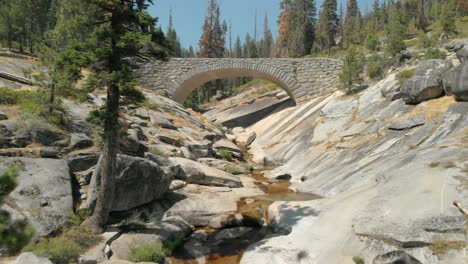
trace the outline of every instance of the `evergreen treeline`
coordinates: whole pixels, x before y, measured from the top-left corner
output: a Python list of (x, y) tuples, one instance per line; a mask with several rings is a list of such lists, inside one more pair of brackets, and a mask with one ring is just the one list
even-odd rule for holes
[[(238, 35), (234, 43), (230, 29), (225, 20), (221, 22), (220, 9), (216, 0), (208, 0), (208, 9), (199, 46), (198, 57), (264, 58), (275, 57), (337, 56), (346, 61), (353, 61), (353, 70), (362, 70), (363, 65), (362, 58), (352, 58), (362, 53), (364, 48), (371, 51), (381, 51), (391, 56), (396, 57), (406, 49), (405, 40), (419, 36), (425, 48), (429, 48), (437, 41), (433, 40), (457, 34), (456, 19), (468, 14), (468, 1), (461, 0), (373, 0), (372, 9), (364, 12), (359, 8), (357, 0), (347, 0), (345, 11), (342, 2), (338, 5), (338, 0), (324, 0), (321, 6), (317, 9), (315, 0), (282, 0), (279, 7), (281, 11), (278, 20), (278, 36), (275, 42), (268, 26), (268, 17), (265, 16), (263, 35), (258, 41), (257, 32), (257, 18), (255, 14), (255, 32), (254, 37), (247, 33), (243, 41)], [(233, 88), (246, 82), (249, 78), (237, 78), (235, 79), (212, 82), (195, 91), (189, 99), (187, 105), (193, 107), (208, 101), (221, 90), (225, 96), (233, 94)], [(378, 76), (383, 69), (374, 62), (372, 76)], [(342, 81), (352, 86), (356, 80), (362, 79), (359, 74), (352, 73), (354, 80)], [(441, 31), (428, 33), (429, 27), (434, 24), (440, 25)], [(184, 56), (193, 55), (193, 52), (186, 52)], [(343, 52), (352, 53), (347, 58)]]

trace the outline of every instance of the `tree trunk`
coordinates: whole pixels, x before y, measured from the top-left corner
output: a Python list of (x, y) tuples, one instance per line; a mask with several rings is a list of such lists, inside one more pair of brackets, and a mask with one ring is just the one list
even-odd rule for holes
[[(111, 208), (113, 202), (115, 185), (115, 176), (117, 159), (117, 155), (119, 148), (119, 131), (120, 129), (118, 120), (119, 114), (119, 101), (120, 95), (119, 91), (118, 80), (112, 78), (108, 81), (106, 109), (104, 127), (104, 144), (100, 158), (101, 164), (100, 168), (101, 182), (97, 197), (96, 205), (92, 216), (83, 223), (83, 225), (89, 226), (97, 233), (101, 233), (108, 219)], [(111, 30), (112, 28), (111, 39), (112, 51), (108, 59), (109, 76), (121, 70), (121, 57), (117, 50), (115, 35), (119, 33), (118, 23), (120, 19), (116, 12), (111, 12)]]
[(53, 114), (52, 113), (54, 109), (55, 93), (55, 83), (52, 83), (51, 85), (49, 101), (49, 114)]

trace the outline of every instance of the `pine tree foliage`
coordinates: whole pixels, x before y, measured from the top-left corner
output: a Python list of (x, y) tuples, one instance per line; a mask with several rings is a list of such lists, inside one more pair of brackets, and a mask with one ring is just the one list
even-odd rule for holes
[(361, 27), (362, 19), (360, 11), (356, 0), (349, 0), (348, 2), (345, 20), (344, 21), (344, 33), (345, 31), (344, 40), (347, 46), (354, 44), (361, 44)]
[(327, 49), (329, 54), (332, 46), (335, 45), (335, 37), (338, 31), (339, 27), (339, 19), (337, 13), (337, 0), (325, 0), (322, 5), (319, 20), (318, 32), (319, 42), (318, 44), (322, 50)]

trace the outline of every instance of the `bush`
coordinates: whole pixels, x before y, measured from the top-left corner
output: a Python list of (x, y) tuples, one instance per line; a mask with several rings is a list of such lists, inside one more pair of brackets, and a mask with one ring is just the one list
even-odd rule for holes
[(141, 246), (135, 248), (131, 250), (128, 256), (128, 259), (133, 262), (154, 262), (158, 263), (159, 262), (171, 253), (168, 249), (164, 247), (162, 243), (148, 243)]
[(225, 166), (225, 171), (227, 172), (235, 175), (242, 174), (242, 171), (234, 165), (233, 165), (230, 164)]
[[(34, 229), (25, 221), (12, 221), (8, 212), (4, 211), (0, 211), (0, 248), (4, 250), (8, 254), (14, 254), (21, 250), (30, 240), (34, 233)], [(7, 170), (0, 175), (0, 204), (3, 203), (3, 199), (12, 191), (17, 187), (16, 181), (17, 173), (18, 169), (16, 165), (10, 165)]]
[(447, 55), (444, 51), (442, 51), (436, 48), (434, 49), (428, 49), (424, 56), (424, 58), (429, 59), (444, 59), (448, 56)]
[(65, 110), (60, 105), (60, 101), (57, 101), (55, 107), (54, 105), (55, 110), (51, 113), (49, 113), (49, 105), (48, 96), (44, 93), (36, 91), (22, 90), (14, 90), (6, 88), (0, 88), (0, 104), (5, 104), (10, 105), (19, 104), (21, 111), (21, 117), (28, 119), (43, 119), (43, 118), (56, 124), (60, 124), (64, 122), (64, 116)]
[(251, 172), (255, 171), (254, 170), (254, 166), (250, 164), (247, 163), (243, 165), (245, 169)]
[(150, 154), (151, 153), (157, 156), (163, 157), (167, 157), (167, 155), (163, 152), (157, 148), (156, 147), (152, 147), (150, 150)]
[(30, 251), (39, 256), (47, 256), (53, 263), (58, 264), (67, 264), (71, 262), (76, 262), (80, 254), (81, 250), (80, 246), (76, 243), (68, 238), (62, 237), (58, 237), (47, 240), (48, 239), (41, 239), (35, 244), (26, 247), (24, 251)]
[(402, 71), (396, 75), (396, 78), (400, 84), (401, 84), (407, 80), (408, 79), (414, 76), (415, 69), (408, 69), (410, 70), (406, 70)]
[(379, 48), (380, 43), (376, 35), (374, 34), (368, 34), (367, 38), (365, 40), (365, 44), (366, 48), (372, 51), (377, 51)]
[(230, 161), (232, 160), (232, 155), (230, 151), (229, 153), (229, 151), (225, 149), (221, 149), (219, 152), (223, 159)]
[(367, 76), (371, 79), (381, 79), (383, 75), (383, 70), (380, 64), (376, 63), (372, 63), (368, 66), (367, 71)]
[(344, 59), (344, 63), (342, 71), (339, 76), (341, 84), (341, 89), (347, 94), (351, 92), (354, 86), (362, 81), (362, 69), (364, 65), (364, 57), (359, 52), (354, 49), (349, 49)]
[(61, 264), (76, 263), (79, 255), (93, 246), (98, 244), (100, 240), (100, 237), (96, 235), (89, 229), (85, 227), (75, 227), (62, 234), (61, 236), (48, 239), (41, 239), (36, 243), (28, 246), (22, 251), (30, 251), (40, 256), (47, 256), (54, 264)]
[(433, 40), (428, 36), (427, 35), (424, 31), (420, 30), (418, 33), (418, 47), (423, 48), (427, 48), (432, 47), (433, 43)]

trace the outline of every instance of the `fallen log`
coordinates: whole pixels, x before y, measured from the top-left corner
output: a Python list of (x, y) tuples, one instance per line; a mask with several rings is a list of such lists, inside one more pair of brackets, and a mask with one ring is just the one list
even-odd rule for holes
[(0, 71), (0, 78), (6, 79), (12, 81), (27, 85), (31, 86), (33, 85), (32, 81), (26, 78), (18, 76), (8, 73)]

